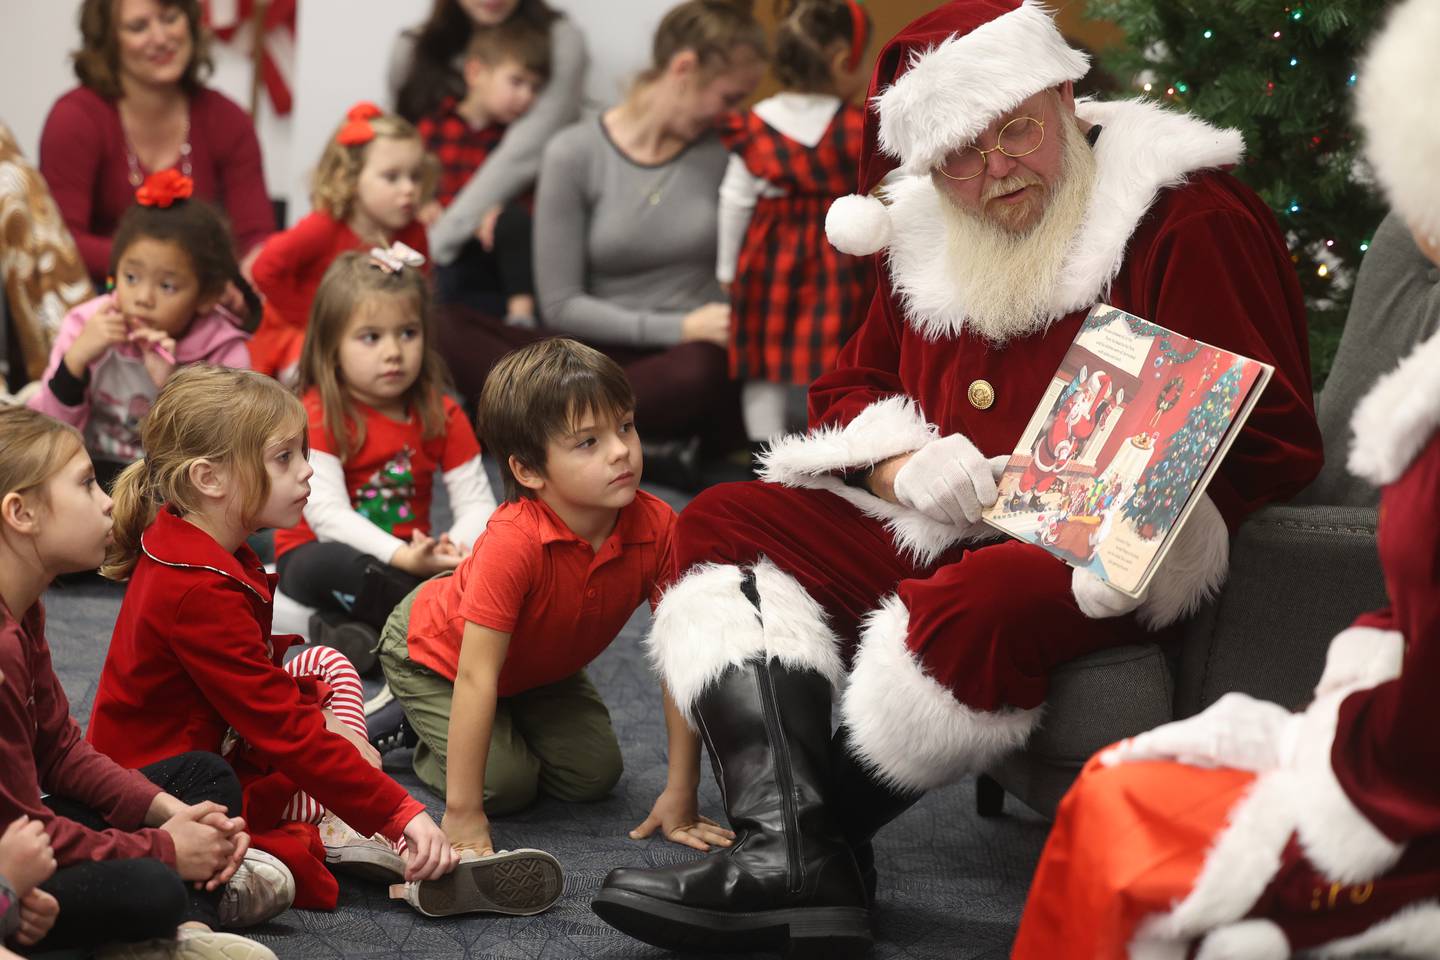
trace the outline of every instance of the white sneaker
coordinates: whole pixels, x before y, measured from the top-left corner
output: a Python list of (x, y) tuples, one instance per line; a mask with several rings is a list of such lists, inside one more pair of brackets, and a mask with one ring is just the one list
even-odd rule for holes
[(380, 688), (374, 696), (364, 702), (363, 708), (365, 716), (369, 718), (394, 700), (393, 694), (386, 681)]
[(326, 851), (326, 863), (334, 871), (344, 872), (381, 883), (392, 883), (404, 880), (405, 862), (393, 843), (379, 835), (364, 837), (332, 813), (328, 813), (319, 826), (320, 837)]
[(285, 864), (270, 854), (252, 847), (247, 851), (240, 867), (223, 889), (219, 909), (219, 921), (223, 927), (238, 928), (251, 926), (266, 922), (289, 909), (293, 902), (296, 890), (293, 874)]
[(102, 946), (93, 953), (96, 960), (279, 960), (272, 950), (254, 941), (234, 934), (211, 931), (203, 928), (181, 927), (172, 939), (157, 939), (132, 943), (119, 943)]

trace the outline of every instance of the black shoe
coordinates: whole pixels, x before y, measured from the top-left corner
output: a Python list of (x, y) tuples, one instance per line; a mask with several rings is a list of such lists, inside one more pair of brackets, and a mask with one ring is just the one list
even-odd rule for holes
[(393, 700), (366, 718), (369, 742), (383, 755), (394, 750), (414, 747), (418, 742), (418, 736), (408, 722), (399, 701)]
[(737, 839), (732, 846), (700, 859), (656, 869), (613, 869), (591, 906), (597, 915), (620, 930), (650, 944), (670, 949), (715, 952), (785, 950), (791, 955), (856, 956), (868, 950), (872, 940), (865, 890), (853, 855), (827, 804), (830, 788), (830, 686), (820, 673), (755, 659), (729, 669), (699, 697), (695, 710)]
[(373, 671), (378, 663), (377, 654), (379, 639), (379, 631), (368, 624), (350, 619), (344, 615), (325, 612), (318, 612), (311, 615), (308, 625), (309, 638), (311, 642), (338, 650), (346, 656), (361, 675)]
[(847, 729), (843, 724), (831, 739), (830, 754), (834, 813), (853, 852), (866, 889), (868, 902), (873, 904), (878, 883), (872, 839), (877, 832), (920, 799), (924, 792), (901, 790), (885, 783), (867, 766), (855, 758)]

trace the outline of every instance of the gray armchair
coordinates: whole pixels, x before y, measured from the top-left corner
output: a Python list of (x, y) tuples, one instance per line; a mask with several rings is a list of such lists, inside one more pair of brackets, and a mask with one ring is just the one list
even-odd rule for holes
[(1025, 749), (980, 778), (977, 800), (982, 815), (998, 815), (1006, 792), (1048, 817), (1092, 753), (1112, 742), (1200, 710), (1233, 689), (1296, 708), (1307, 701), (1320, 675), (1329, 640), (1359, 613), (1385, 605), (1385, 591), (1375, 548), (1377, 491), (1346, 472), (1350, 413), (1373, 382), (1440, 325), (1440, 271), (1421, 255), (1402, 222), (1391, 215), (1378, 228), (1362, 266), (1334, 367), (1320, 397), (1318, 413), (1327, 459), (1319, 478), (1292, 503), (1260, 510), (1243, 525), (1232, 542), (1230, 578), (1218, 599), (1185, 625), (1181, 637), (1165, 645), (1130, 646), (1104, 651), (1066, 664), (1054, 674), (1043, 720)]

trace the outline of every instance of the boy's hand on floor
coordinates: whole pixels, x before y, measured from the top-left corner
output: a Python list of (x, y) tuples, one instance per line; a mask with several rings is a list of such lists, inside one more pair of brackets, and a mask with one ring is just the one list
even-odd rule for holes
[(709, 851), (712, 846), (729, 847), (735, 838), (734, 832), (699, 814), (697, 798), (694, 791), (674, 790), (667, 789), (661, 793), (646, 820), (628, 835), (633, 839), (643, 839), (649, 837), (658, 829), (667, 840), (705, 852)]
[(422, 811), (410, 820), (402, 833), (407, 843), (405, 880), (414, 882), (436, 879), (451, 872), (459, 861), (459, 855), (444, 832), (434, 822), (426, 812)]
[(36, 887), (20, 899), (20, 929), (15, 935), (15, 942), (23, 947), (33, 946), (45, 937), (53, 926), (59, 912), (59, 902), (50, 894)]
[(442, 819), (441, 828), (453, 846), (458, 850), (469, 850), (483, 857), (494, 853), (494, 846), (488, 817), (481, 811), (471, 814), (460, 813), (448, 808)]
[(56, 861), (49, 837), (42, 822), (22, 816), (9, 824), (0, 838), (0, 873), (9, 883), (17, 895), (22, 897), (32, 889), (49, 878), (56, 870)]

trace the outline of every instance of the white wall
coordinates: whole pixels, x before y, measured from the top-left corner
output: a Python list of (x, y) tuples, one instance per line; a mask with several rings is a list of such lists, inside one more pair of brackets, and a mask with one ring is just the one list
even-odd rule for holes
[[(392, 39), (401, 30), (424, 19), (432, 0), (299, 0), (293, 110), (289, 117), (275, 118), (264, 97), (257, 127), (264, 156), (267, 185), (273, 195), (289, 199), (291, 223), (308, 209), (308, 176), (325, 142), (351, 103), (364, 98), (386, 103), (385, 79)], [(42, 125), (53, 101), (75, 84), (68, 53), (79, 44), (74, 0), (0, 0), (0, 120), (11, 127), (28, 156), (36, 158)], [(627, 80), (647, 62), (654, 25), (675, 0), (550, 0), (576, 22), (586, 34), (592, 64), (585, 88), (592, 107), (615, 101)], [(248, 107), (250, 83), (248, 50), (243, 33), (236, 46), (216, 44), (214, 87)]]

